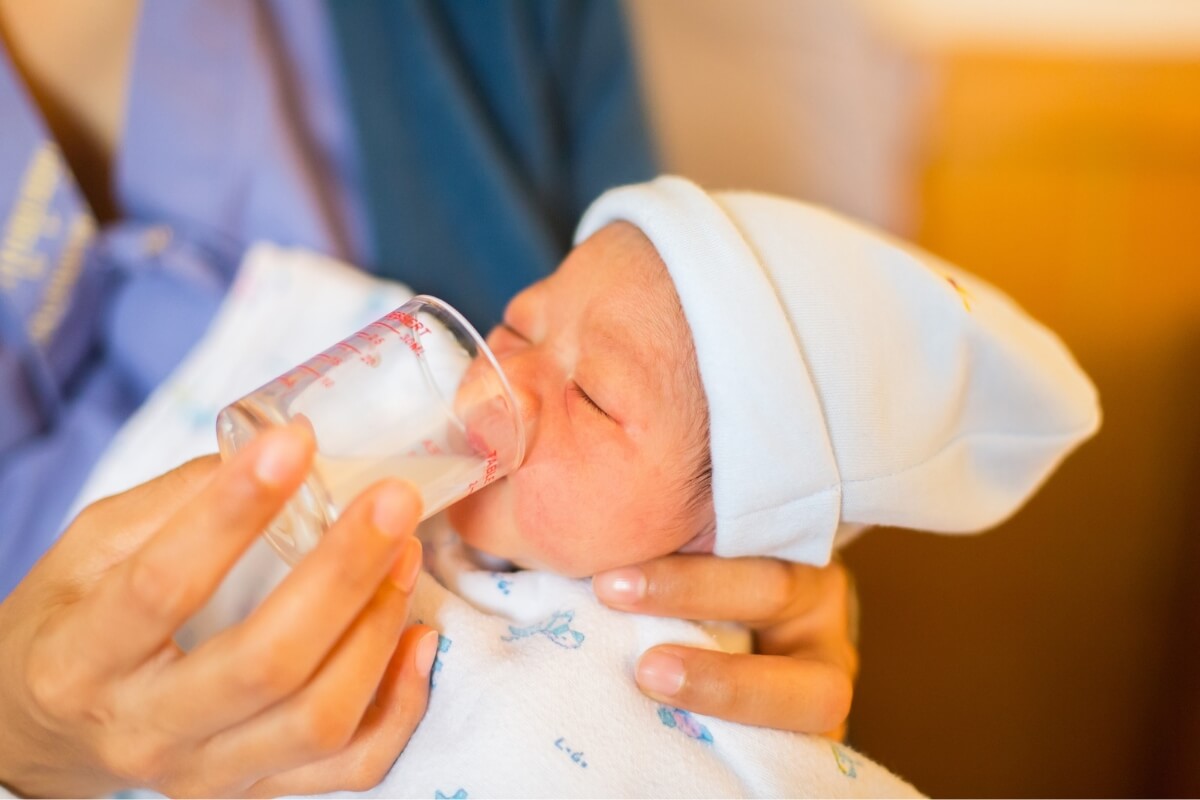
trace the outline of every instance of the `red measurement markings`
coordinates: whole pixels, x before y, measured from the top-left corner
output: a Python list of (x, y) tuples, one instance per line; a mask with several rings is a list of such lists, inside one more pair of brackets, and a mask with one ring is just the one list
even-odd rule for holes
[(371, 324), (380, 326), (396, 334), (408, 347), (414, 353), (420, 355), (423, 351), (423, 347), (415, 338), (412, 334), (398, 329), (380, 320)]
[(498, 471), (498, 455), (497, 451), (493, 449), (487, 455), (487, 463), (482, 481), (472, 481), (468, 486), (468, 493), (474, 492), (476, 489), (484, 487), (488, 485), (496, 479)]
[[(342, 359), (330, 353), (326, 352), (317, 355), (313, 360), (320, 359), (330, 365), (330, 369), (343, 363)], [(326, 374), (322, 376), (320, 382), (323, 387), (330, 388), (335, 385), (335, 381)]]
[[(379, 357), (373, 354), (363, 354), (363, 351), (346, 341), (338, 343), (337, 347), (345, 348), (359, 356), (360, 361), (370, 367), (376, 367), (380, 362)], [(361, 333), (355, 335), (360, 337)]]
[(381, 320), (371, 323), (371, 325), (377, 325), (382, 327), (398, 335), (402, 333), (398, 329), (386, 323)]
[(315, 357), (316, 358), (322, 359), (327, 362), (332, 366), (337, 366), (342, 363), (341, 359), (328, 353), (322, 353)]
[(302, 364), (279, 378), (279, 382), (288, 389), (293, 389), (302, 382), (307, 380), (307, 376), (311, 376), (321, 381), (323, 385), (332, 386), (332, 380), (324, 376), (318, 371), (308, 364)]
[(383, 339), (379, 334), (373, 333), (364, 330), (357, 332), (354, 336), (366, 342), (373, 347), (381, 345), (383, 343)]
[[(432, 331), (422, 322), (406, 312), (393, 311), (380, 320), (371, 324), (378, 325), (387, 329), (398, 335), (414, 354), (421, 355), (425, 349), (416, 336)], [(397, 323), (415, 333), (402, 331), (384, 321), (389, 320)]]
[(422, 445), (427, 454), (434, 455), (441, 455), (443, 452), (441, 448), (432, 440), (427, 439), (422, 441)]
[(488, 459), (484, 477), (484, 485), (491, 483), (496, 477), (498, 470), (498, 456), (497, 451), (493, 449), (487, 456)]
[(430, 329), (422, 322), (406, 312), (394, 311), (384, 316), (384, 319), (392, 320), (420, 334), (430, 333)]

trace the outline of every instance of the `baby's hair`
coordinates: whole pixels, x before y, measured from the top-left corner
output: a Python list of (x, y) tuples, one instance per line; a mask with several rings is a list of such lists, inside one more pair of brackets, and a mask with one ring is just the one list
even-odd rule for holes
[(651, 242), (644, 233), (629, 223), (618, 222), (613, 225), (625, 236), (636, 242), (634, 246), (648, 268), (636, 274), (645, 296), (642, 308), (661, 309), (661, 313), (653, 313), (639, 317), (647, 327), (650, 340), (661, 343), (664, 348), (660, 355), (671, 371), (672, 384), (684, 389), (683, 398), (694, 398), (695, 408), (677, 409), (695, 421), (688, 435), (688, 440), (681, 453), (684, 465), (694, 465), (673, 488), (684, 498), (683, 517), (691, 527), (696, 519), (701, 521), (699, 528), (690, 531), (696, 539), (712, 535), (715, 527), (715, 516), (712, 509), (712, 478), (713, 468), (709, 439), (710, 433), (708, 409), (694, 344), (682, 305), (676, 292), (669, 271)]
[(689, 517), (694, 516), (701, 517), (704, 521), (701, 530), (697, 531), (697, 537), (703, 538), (715, 534), (715, 516), (712, 512), (712, 483), (713, 465), (709, 440), (709, 431), (708, 416), (705, 412), (703, 423), (695, 438), (699, 441), (699, 450), (697, 467), (686, 483), (687, 493), (687, 513)]
[[(677, 380), (691, 390), (690, 395), (700, 398), (698, 413), (689, 436), (689, 445), (684, 452), (685, 462), (695, 465), (683, 484), (686, 498), (685, 515), (687, 519), (703, 519), (702, 528), (693, 532), (698, 539), (715, 533), (715, 516), (712, 509), (712, 486), (713, 466), (710, 443), (710, 420), (694, 344), (690, 333), (682, 338), (682, 352), (677, 353), (674, 362)], [(677, 322), (676, 330), (690, 331), (681, 303), (672, 286), (671, 301), (667, 306)]]

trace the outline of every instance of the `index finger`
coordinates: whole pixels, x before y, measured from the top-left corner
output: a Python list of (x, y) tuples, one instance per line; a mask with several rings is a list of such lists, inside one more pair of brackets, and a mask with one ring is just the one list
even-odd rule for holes
[(842, 727), (849, 713), (853, 694), (853, 679), (840, 665), (817, 659), (802, 659), (779, 656), (732, 654), (675, 645), (664, 645), (653, 648), (643, 655), (637, 666), (637, 680), (642, 692), (663, 703), (735, 722), (784, 730), (827, 735)]
[(102, 675), (139, 663), (170, 640), (176, 630), (207, 601), (237, 559), (273, 518), (303, 480), (315, 447), (310, 430), (300, 424), (267, 431), (220, 468), (203, 489), (182, 505), (140, 549), (102, 579), (94, 594), (79, 605), (79, 611), (64, 626), (64, 631), (88, 656), (93, 670)]
[(599, 574), (593, 578), (593, 589), (600, 600), (613, 608), (650, 615), (697, 620), (737, 621), (752, 625), (767, 625), (801, 616), (818, 606), (828, 588), (825, 584), (831, 579), (830, 570), (766, 558), (727, 558), (697, 554), (676, 554)]

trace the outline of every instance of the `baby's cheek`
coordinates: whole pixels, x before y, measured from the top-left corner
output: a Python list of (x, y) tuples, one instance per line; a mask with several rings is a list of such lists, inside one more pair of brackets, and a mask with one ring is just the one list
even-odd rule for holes
[(449, 522), (468, 544), (492, 555), (507, 559), (514, 557), (513, 549), (514, 527), (505, 492), (505, 481), (501, 480), (459, 501), (447, 510)]
[(590, 575), (598, 550), (594, 529), (596, 523), (603, 523), (586, 492), (577, 491), (575, 483), (564, 470), (531, 465), (513, 477), (515, 526), (527, 557), (539, 566), (564, 575), (580, 577)]
[(647, 559), (679, 552), (711, 552), (715, 540), (696, 535), (705, 527), (697, 513), (690, 508), (688, 490), (682, 486), (678, 474), (672, 469), (659, 469), (654, 478), (647, 478), (645, 485), (650, 490), (640, 493), (636, 514), (642, 529), (640, 540), (634, 547), (640, 550)]
[(692, 536), (680, 523), (682, 511), (657, 497), (631, 497), (635, 492), (626, 487), (611, 494), (587, 493), (570, 505), (574, 513), (562, 514), (563, 508), (543, 509), (543, 524), (528, 538), (537, 540), (535, 544), (544, 560), (545, 567), (561, 574), (578, 577), (590, 576), (602, 571), (638, 563), (675, 552)]

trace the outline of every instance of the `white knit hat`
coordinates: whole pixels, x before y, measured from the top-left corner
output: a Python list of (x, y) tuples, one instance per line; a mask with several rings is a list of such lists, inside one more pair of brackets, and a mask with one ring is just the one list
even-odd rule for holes
[(767, 555), (816, 564), (827, 563), (839, 526), (890, 525), (944, 532), (968, 532), (993, 526), (1015, 512), (1071, 450), (1098, 429), (1100, 416), (1096, 390), (1060, 341), (990, 285), (931, 256), (829, 212), (788, 199), (753, 193), (709, 193), (679, 177), (662, 177), (652, 182), (609, 190), (590, 206), (576, 232), (576, 243), (618, 219), (635, 224), (651, 240), (670, 272), (692, 333), (709, 408), (717, 555)]

